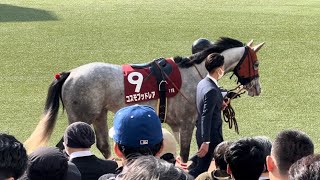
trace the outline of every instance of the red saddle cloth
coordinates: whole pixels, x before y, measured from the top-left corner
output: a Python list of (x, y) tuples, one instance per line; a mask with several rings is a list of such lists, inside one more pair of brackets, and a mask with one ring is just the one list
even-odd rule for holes
[[(124, 76), (125, 101), (127, 104), (131, 103), (135, 103), (145, 101), (153, 100), (159, 98), (159, 87), (156, 78), (151, 71), (150, 67), (138, 68), (134, 68), (128, 64), (123, 64), (122, 68)], [(166, 97), (172, 97), (176, 95), (179, 91), (182, 83), (181, 79), (181, 75), (179, 69), (177, 65), (173, 60), (169, 58), (170, 59), (166, 59), (166, 63), (168, 63), (166, 66), (169, 71), (164, 76), (167, 83), (166, 86)], [(165, 72), (167, 71), (162, 71)]]

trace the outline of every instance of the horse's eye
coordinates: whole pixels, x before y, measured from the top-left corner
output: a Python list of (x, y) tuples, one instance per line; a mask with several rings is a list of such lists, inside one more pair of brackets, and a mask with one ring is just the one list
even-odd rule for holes
[(254, 64), (254, 70), (258, 70), (259, 66), (259, 62), (257, 60)]

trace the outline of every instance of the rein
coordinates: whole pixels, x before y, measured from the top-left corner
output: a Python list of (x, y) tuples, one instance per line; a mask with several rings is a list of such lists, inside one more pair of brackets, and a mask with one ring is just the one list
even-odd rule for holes
[[(176, 85), (171, 79), (165, 72), (161, 70), (163, 76), (164, 75), (168, 80), (169, 81), (170, 81), (174, 87), (191, 105), (192, 103), (186, 96)], [(161, 69), (159, 64), (157, 63), (155, 64)], [(199, 70), (198, 72), (200, 73)]]
[(204, 78), (201, 74), (199, 70), (196, 66), (196, 65), (193, 64), (193, 65), (201, 78), (202, 80)]
[[(180, 94), (191, 104), (193, 103), (185, 96), (185, 95), (182, 91), (177, 88), (176, 87), (176, 86), (170, 79), (166, 74), (165, 75), (168, 79), (169, 80), (172, 82), (173, 86), (177, 89)], [(201, 74), (199, 70), (196, 66), (196, 65), (193, 64), (193, 65), (198, 73), (201, 79), (205, 78), (201, 75)]]
[[(223, 110), (223, 117), (225, 122), (228, 123), (229, 129), (233, 129), (232, 128), (234, 124), (236, 134), (239, 134), (239, 130), (236, 118), (235, 117), (235, 112), (232, 106), (231, 105), (231, 100), (236, 99), (234, 98), (240, 97), (241, 93), (242, 94), (246, 92), (240, 92), (244, 90), (243, 86), (241, 85), (240, 85), (235, 88), (231, 90), (227, 93), (226, 97), (229, 98), (229, 103), (227, 107)], [(237, 90), (236, 92), (232, 92), (235, 90)], [(225, 100), (227, 100), (226, 98)], [(229, 97), (230, 96), (232, 97)]]

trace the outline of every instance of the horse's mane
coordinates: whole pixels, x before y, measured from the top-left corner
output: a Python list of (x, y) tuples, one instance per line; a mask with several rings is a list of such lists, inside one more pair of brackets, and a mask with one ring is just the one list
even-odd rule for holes
[(244, 45), (243, 43), (235, 39), (230, 38), (226, 37), (220, 37), (220, 39), (215, 42), (212, 47), (209, 48), (195, 54), (189, 57), (182, 57), (178, 56), (174, 57), (174, 60), (176, 64), (178, 64), (179, 67), (184, 68), (188, 68), (195, 64), (199, 64), (203, 62), (203, 61), (209, 54), (214, 53), (220, 53), (228, 49), (229, 49), (237, 47), (243, 47)]

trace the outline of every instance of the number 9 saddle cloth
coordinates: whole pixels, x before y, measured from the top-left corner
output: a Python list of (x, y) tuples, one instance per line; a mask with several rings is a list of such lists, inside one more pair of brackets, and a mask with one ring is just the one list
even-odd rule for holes
[[(178, 67), (176, 63), (170, 58), (167, 59), (161, 58), (145, 64), (126, 64), (122, 65), (124, 77), (125, 103), (137, 103), (143, 101), (147, 101), (157, 99), (159, 98), (159, 91), (165, 91), (166, 97), (172, 97), (176, 95), (179, 91), (182, 83), (181, 79), (181, 75)], [(162, 86), (162, 83), (165, 83), (165, 86)], [(160, 87), (165, 87), (164, 89)]]

